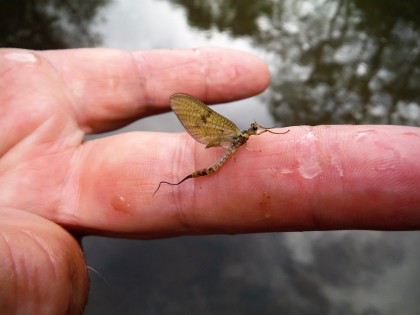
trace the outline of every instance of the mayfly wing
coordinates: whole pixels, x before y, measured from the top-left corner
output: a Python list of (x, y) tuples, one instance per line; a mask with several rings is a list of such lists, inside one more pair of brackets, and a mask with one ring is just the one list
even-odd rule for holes
[(233, 122), (209, 108), (199, 100), (187, 94), (175, 94), (170, 97), (170, 103), (173, 110), (184, 127), (193, 138), (207, 147), (221, 146), (226, 149), (223, 155), (212, 165), (206, 168), (197, 170), (185, 177), (181, 181), (173, 183), (166, 181), (161, 181), (153, 194), (154, 196), (162, 184), (175, 185), (179, 185), (189, 179), (212, 174), (219, 170), (224, 164), (235, 152), (238, 148), (246, 143), (250, 136), (256, 135), (260, 135), (266, 132), (277, 134), (283, 134), (269, 130), (273, 128), (265, 128), (254, 121), (248, 130), (241, 131)]
[(240, 135), (241, 131), (233, 122), (209, 108), (209, 107), (199, 100), (192, 96), (187, 94), (178, 93), (171, 96), (170, 101), (171, 107), (186, 130), (196, 141), (207, 145), (207, 147), (220, 146), (227, 147), (234, 137)]

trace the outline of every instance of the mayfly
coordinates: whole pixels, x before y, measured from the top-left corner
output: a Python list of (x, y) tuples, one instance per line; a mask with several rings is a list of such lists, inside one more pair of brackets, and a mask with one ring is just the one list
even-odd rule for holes
[(266, 132), (274, 134), (286, 134), (289, 130), (278, 133), (269, 130), (277, 127), (266, 128), (253, 121), (248, 130), (240, 130), (233, 122), (209, 108), (204, 103), (192, 96), (187, 94), (178, 93), (171, 96), (170, 101), (171, 107), (186, 130), (196, 141), (206, 145), (206, 148), (221, 146), (225, 149), (224, 154), (210, 167), (198, 170), (192, 173), (176, 183), (172, 183), (165, 181), (161, 181), (158, 186), (153, 195), (155, 195), (163, 183), (170, 185), (178, 185), (191, 178), (209, 175), (217, 171), (238, 148), (246, 143), (250, 136), (255, 135), (260, 135)]

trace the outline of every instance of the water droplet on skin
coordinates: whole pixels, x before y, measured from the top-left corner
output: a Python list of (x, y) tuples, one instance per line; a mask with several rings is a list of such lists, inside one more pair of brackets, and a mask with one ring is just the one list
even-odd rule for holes
[(336, 143), (331, 146), (331, 155), (332, 153), (331, 160), (331, 165), (335, 168), (341, 178), (342, 176), (343, 178), (344, 174), (343, 165), (342, 164), (340, 151), (338, 142)]
[(281, 174), (290, 174), (294, 173), (294, 170), (290, 168), (282, 168), (280, 171)]
[(13, 61), (23, 63), (35, 63), (37, 60), (36, 56), (34, 54), (26, 52), (16, 52), (12, 53), (9, 53), (5, 55), (5, 59), (6, 58)]
[(361, 140), (371, 136), (376, 135), (376, 131), (372, 129), (367, 129), (369, 130), (362, 130), (358, 131), (356, 136), (356, 140)]
[(398, 151), (398, 150), (391, 146), (385, 141), (381, 138), (383, 137), (378, 137), (378, 134), (376, 130), (371, 129), (367, 130), (358, 131), (356, 138), (359, 142), (364, 142), (365, 146), (368, 143), (372, 145), (375, 149), (383, 151), (382, 156), (384, 157), (390, 154), (391, 153), (393, 157), (399, 158), (400, 160), (401, 156), (399, 152)]
[(312, 179), (319, 175), (322, 171), (320, 164), (319, 166), (317, 144), (318, 140), (315, 136), (313, 131), (310, 131), (307, 135), (303, 136), (299, 141), (300, 145), (297, 157), (299, 164), (299, 171), (302, 177), (308, 179)]
[(127, 212), (131, 205), (126, 199), (124, 196), (119, 195), (111, 198), (111, 204), (113, 208), (117, 211), (122, 212)]

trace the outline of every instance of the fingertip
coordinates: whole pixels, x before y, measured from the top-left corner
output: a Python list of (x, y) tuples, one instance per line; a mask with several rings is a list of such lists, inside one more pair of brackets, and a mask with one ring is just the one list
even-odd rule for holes
[[(259, 94), (268, 87), (270, 80), (270, 74), (267, 65), (261, 58), (254, 54), (243, 51), (230, 49), (212, 48), (203, 48), (202, 51), (207, 54), (207, 58), (209, 61), (209, 75), (207, 79), (207, 85), (212, 86), (212, 93), (205, 96), (205, 101), (212, 103), (231, 101), (241, 99)], [(212, 84), (215, 82), (220, 82), (217, 84)]]

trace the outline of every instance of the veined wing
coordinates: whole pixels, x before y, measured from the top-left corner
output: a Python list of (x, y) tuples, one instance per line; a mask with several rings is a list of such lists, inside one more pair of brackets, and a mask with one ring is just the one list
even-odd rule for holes
[(233, 139), (241, 134), (241, 130), (231, 121), (223, 116), (214, 111), (202, 102), (194, 97), (187, 94), (175, 94), (170, 97), (170, 103), (173, 110), (184, 127), (191, 136), (197, 141), (210, 147), (220, 146), (227, 147), (232, 143)]

